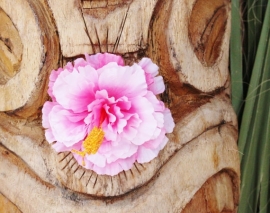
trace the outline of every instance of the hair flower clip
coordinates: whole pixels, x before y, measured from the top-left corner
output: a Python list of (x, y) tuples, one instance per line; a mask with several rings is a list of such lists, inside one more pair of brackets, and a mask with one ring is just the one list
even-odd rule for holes
[(143, 58), (139, 63), (135, 63), (131, 66), (125, 66), (122, 57), (112, 54), (107, 53), (103, 54), (99, 53), (95, 55), (85, 55), (85, 59), (79, 58), (72, 63), (68, 63), (65, 67), (57, 70), (53, 70), (50, 76), (48, 93), (52, 100), (46, 102), (42, 110), (42, 124), (45, 129), (45, 135), (47, 140), (57, 152), (70, 151), (81, 166), (94, 171), (98, 174), (105, 175), (115, 175), (124, 170), (128, 170), (133, 166), (134, 162), (143, 163), (149, 162), (157, 156), (160, 150), (164, 148), (168, 140), (165, 133), (171, 133), (175, 125), (169, 109), (165, 107), (164, 103), (157, 98), (157, 95), (163, 92), (165, 88), (162, 76), (157, 76), (158, 72), (158, 66), (153, 63), (149, 58)]

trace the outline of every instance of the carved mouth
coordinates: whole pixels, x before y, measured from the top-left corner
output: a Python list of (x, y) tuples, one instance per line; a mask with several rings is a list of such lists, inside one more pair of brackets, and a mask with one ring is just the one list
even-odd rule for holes
[[(59, 153), (56, 158), (57, 162), (57, 170), (60, 182), (71, 190), (90, 195), (94, 197), (110, 198), (124, 195), (149, 183), (153, 178), (158, 176), (159, 170), (185, 145), (206, 132), (216, 128), (220, 128), (222, 125), (235, 126), (236, 122), (235, 118), (227, 114), (224, 114), (230, 107), (227, 102), (219, 98), (213, 98), (210, 102), (202, 106), (183, 118), (177, 123), (173, 133), (167, 135), (169, 139), (168, 143), (158, 156), (150, 162), (143, 164), (135, 163), (131, 170), (121, 172), (115, 176), (98, 175), (94, 172), (90, 170), (87, 170), (78, 165), (71, 152)], [(211, 118), (206, 117), (210, 109), (211, 111)]]

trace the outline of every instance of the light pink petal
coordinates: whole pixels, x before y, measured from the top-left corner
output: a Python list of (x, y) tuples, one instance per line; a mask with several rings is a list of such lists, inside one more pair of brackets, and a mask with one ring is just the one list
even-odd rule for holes
[(65, 70), (71, 72), (73, 69), (73, 67), (71, 63), (69, 61), (66, 66), (64, 68), (60, 68), (57, 70), (52, 70), (52, 71), (49, 78), (48, 93), (54, 102), (55, 100), (55, 98), (53, 94), (53, 88), (54, 84), (60, 73), (64, 71)]
[(127, 158), (135, 154), (138, 148), (137, 146), (132, 144), (133, 143), (128, 142), (122, 143), (124, 142), (119, 142), (117, 146), (111, 146), (110, 151), (110, 153), (108, 153), (105, 155), (107, 159), (107, 162), (110, 163), (116, 161), (118, 159), (122, 159)]
[(53, 134), (51, 129), (47, 129), (45, 130), (45, 134), (46, 140), (50, 143), (51, 143), (55, 141), (56, 141), (56, 140)]
[(156, 134), (159, 134), (156, 136), (157, 137), (153, 139), (144, 143), (142, 146), (146, 147), (144, 148), (152, 149), (156, 149), (162, 144), (165, 137), (166, 137), (165, 134), (165, 130), (162, 130), (158, 129), (161, 131), (156, 131)]
[(60, 152), (71, 151), (71, 148), (67, 147), (63, 144), (58, 142), (56, 142), (56, 143), (52, 145), (52, 147), (56, 152)]
[(125, 130), (121, 133), (121, 137), (122, 137), (130, 141), (132, 141), (136, 136), (138, 132), (138, 130), (137, 129), (142, 121), (139, 117), (138, 114), (132, 114), (134, 115), (130, 115), (126, 118), (127, 120), (127, 124), (124, 129)]
[[(75, 153), (72, 153), (74, 157), (78, 163), (78, 164), (82, 166), (83, 164), (83, 157)], [(93, 169), (89, 166), (88, 164), (88, 169)]]
[(107, 53), (101, 54), (103, 53), (97, 53), (99, 54), (91, 55), (85, 55), (86, 59), (86, 60), (93, 68), (98, 69), (106, 65), (111, 62), (115, 62), (116, 63), (120, 66), (124, 66), (124, 61), (121, 56), (116, 55)]
[(144, 97), (140, 97), (138, 98), (134, 98), (133, 101), (133, 106), (134, 110), (138, 113), (139, 117), (142, 121), (137, 129), (138, 130), (138, 134), (136, 136), (131, 142), (137, 145), (140, 145), (149, 140), (150, 140), (155, 131), (155, 130), (157, 127), (157, 122), (153, 115), (154, 111), (153, 107), (149, 101), (145, 98)]
[(113, 176), (125, 170), (126, 171), (132, 168), (133, 164), (135, 161), (135, 155), (128, 158), (123, 159), (119, 159), (116, 161), (106, 165), (104, 168), (102, 168), (94, 166), (93, 169), (97, 174), (103, 174)]
[(163, 149), (168, 142), (170, 140), (165, 136), (163, 139), (163, 140), (158, 149), (159, 149), (159, 151)]
[(99, 167), (95, 165), (93, 165), (93, 169), (97, 174), (102, 175), (109, 175), (113, 176), (117, 174), (123, 170), (120, 164), (116, 162), (114, 162), (114, 163), (106, 165), (105, 167)]
[(163, 93), (165, 91), (165, 87), (164, 83), (163, 78), (162, 76), (157, 76), (156, 78), (155, 76), (153, 83), (149, 85), (148, 86), (149, 90), (153, 92), (156, 95)]
[(127, 125), (121, 135), (122, 137), (129, 140), (130, 141), (134, 140), (134, 139), (136, 136), (138, 132), (137, 128), (133, 126)]
[(153, 115), (155, 118), (157, 122), (157, 127), (162, 128), (164, 127), (164, 114), (161, 112), (157, 112), (153, 113)]
[(149, 101), (150, 101), (155, 111), (158, 111), (163, 112), (165, 109), (164, 103), (162, 101), (158, 100), (156, 96), (150, 91), (149, 90), (145, 96), (148, 100)]
[(69, 71), (72, 72), (73, 68), (74, 68), (71, 62), (68, 62), (64, 67), (64, 69)]
[(77, 143), (85, 138), (87, 132), (87, 128), (83, 121), (75, 122), (71, 122), (69, 119), (70, 116), (72, 116), (72, 112), (69, 111), (64, 109), (60, 106), (59, 107), (58, 105), (53, 107), (50, 114), (49, 115), (49, 121), (52, 128), (52, 132), (56, 140), (57, 141), (62, 143), (66, 146), (69, 147)]
[(96, 154), (88, 155), (85, 157), (85, 161), (88, 162), (86, 161), (90, 162), (95, 165), (99, 167), (105, 167), (106, 163), (106, 158), (102, 155), (97, 152)]
[(122, 172), (123, 170), (126, 171), (132, 168), (132, 167), (135, 162), (135, 155), (132, 156), (124, 159), (120, 159), (116, 162), (122, 167)]
[(143, 146), (140, 146), (138, 150), (137, 157), (137, 162), (140, 163), (146, 163), (150, 161), (156, 157), (157, 157), (157, 156), (159, 152), (159, 150), (148, 149)]
[(75, 112), (79, 112), (86, 111), (88, 104), (95, 100), (94, 94), (96, 89), (96, 85), (95, 82), (97, 82), (97, 74), (95, 70), (89, 66), (84, 68), (80, 67), (79, 70), (80, 72), (76, 71), (76, 70), (71, 73), (67, 71), (63, 71), (58, 77), (54, 85), (53, 89), (53, 93), (58, 103), (62, 105), (64, 108), (73, 110)]
[(48, 118), (49, 118), (49, 114), (54, 106), (58, 104), (56, 102), (52, 102), (46, 101), (43, 106), (42, 111), (42, 126), (45, 128), (50, 128), (50, 124)]
[(118, 107), (122, 110), (129, 110), (131, 107), (131, 103), (126, 96), (122, 96), (122, 97), (116, 100), (117, 104)]
[(53, 87), (56, 80), (60, 73), (65, 69), (62, 68), (57, 69), (59, 70), (52, 70), (51, 75), (50, 73), (48, 88), (48, 93), (53, 100), (54, 102), (55, 100), (55, 98), (53, 94)]
[(175, 124), (170, 111), (168, 108), (166, 108), (163, 113), (164, 113), (164, 128), (165, 128), (167, 133), (172, 133), (175, 126)]
[(117, 128), (117, 133), (119, 133), (119, 134), (123, 132), (124, 127), (127, 125), (127, 121), (123, 119), (119, 119), (117, 123), (117, 127), (116, 130)]
[(83, 58), (79, 58), (77, 59), (73, 62), (74, 66), (74, 68), (78, 69), (80, 67), (84, 67), (90, 64), (85, 60)]
[(115, 64), (111, 63), (101, 68), (102, 71), (99, 78), (99, 85), (100, 89), (102, 89), (107, 90), (109, 97), (113, 97), (116, 99), (126, 96), (128, 98), (130, 98), (138, 96), (143, 96), (146, 94), (147, 90), (147, 85), (144, 77), (144, 73), (142, 69), (137, 65), (133, 65), (132, 67), (121, 67)]
[(158, 73), (158, 69), (159, 69), (157, 65), (152, 62), (151, 59), (147, 58), (142, 58), (140, 62), (138, 63), (142, 68), (145, 72), (151, 74), (152, 77), (156, 76)]

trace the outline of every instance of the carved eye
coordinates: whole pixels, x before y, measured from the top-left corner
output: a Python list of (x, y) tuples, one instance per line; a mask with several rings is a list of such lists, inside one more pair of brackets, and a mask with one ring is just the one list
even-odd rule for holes
[(19, 34), (14, 25), (10, 19), (4, 11), (0, 8), (0, 19), (2, 20), (0, 23), (0, 78), (0, 85), (4, 85), (5, 84), (13, 77), (14, 77), (19, 70), (21, 64), (22, 56), (22, 43)]
[(204, 65), (209, 67), (215, 64), (221, 53), (221, 47), (225, 32), (228, 18), (228, 0), (216, 0), (208, 1), (198, 0), (194, 5), (190, 18), (189, 27), (188, 26), (190, 40), (194, 48), (195, 53), (198, 58)]

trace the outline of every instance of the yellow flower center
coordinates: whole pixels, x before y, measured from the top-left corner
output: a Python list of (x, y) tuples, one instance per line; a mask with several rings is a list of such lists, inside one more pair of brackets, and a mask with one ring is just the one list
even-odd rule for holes
[[(98, 150), (101, 145), (104, 138), (104, 134), (105, 134), (101, 127), (94, 127), (83, 142), (83, 146), (84, 150), (82, 151), (74, 150), (74, 149), (71, 151), (83, 157), (85, 157), (86, 154), (95, 154)], [(85, 162), (83, 158), (83, 163), (82, 161), (83, 166), (85, 166)]]
[(77, 154), (83, 157), (82, 165), (85, 166), (85, 163), (84, 158), (86, 154), (90, 155), (91, 154), (96, 154), (102, 143), (103, 142), (105, 133), (104, 132), (101, 127), (101, 125), (105, 119), (106, 117), (106, 113), (104, 109), (101, 109), (100, 116), (100, 118), (99, 127), (94, 127), (83, 142), (83, 150), (81, 151), (76, 150), (72, 149), (72, 152)]

